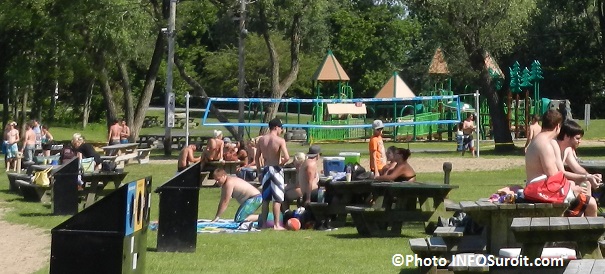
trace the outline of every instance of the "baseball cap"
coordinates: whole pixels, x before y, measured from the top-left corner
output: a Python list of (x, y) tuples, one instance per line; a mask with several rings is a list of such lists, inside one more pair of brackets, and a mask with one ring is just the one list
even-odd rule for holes
[(231, 143), (231, 139), (228, 137), (226, 137), (222, 140), (226, 143)]
[(316, 145), (312, 145), (309, 149), (308, 154), (307, 152), (307, 157), (312, 158), (316, 157), (316, 156), (321, 154), (321, 150), (320, 146)]
[(380, 129), (384, 128), (384, 125), (382, 121), (380, 120), (374, 120), (372, 124), (372, 128), (375, 129)]
[(279, 118), (275, 118), (268, 122), (270, 123), (268, 124), (270, 129), (277, 127), (282, 127), (282, 123), (280, 119)]

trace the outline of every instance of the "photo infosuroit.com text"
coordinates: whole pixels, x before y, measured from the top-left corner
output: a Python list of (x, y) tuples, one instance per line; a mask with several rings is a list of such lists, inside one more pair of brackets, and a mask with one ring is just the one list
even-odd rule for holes
[(428, 267), (430, 266), (445, 267), (451, 262), (457, 265), (501, 267), (557, 267), (564, 266), (564, 258), (541, 258), (531, 259), (528, 257), (521, 255), (517, 257), (507, 258), (509, 257), (498, 257), (493, 255), (475, 254), (453, 255), (450, 261), (442, 257), (430, 257), (424, 258), (420, 257), (416, 254), (410, 255), (395, 254), (392, 258), (392, 264), (395, 266), (420, 267)]

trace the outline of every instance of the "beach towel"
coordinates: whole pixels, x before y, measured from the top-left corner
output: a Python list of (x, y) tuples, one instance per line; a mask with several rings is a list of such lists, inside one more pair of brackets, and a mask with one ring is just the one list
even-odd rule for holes
[[(253, 227), (257, 225), (256, 223), (248, 222), (236, 222), (232, 219), (221, 219), (216, 222), (213, 222), (209, 219), (199, 219), (197, 222), (197, 233), (239, 233), (254, 232), (261, 231)], [(150, 230), (158, 230), (158, 221), (151, 221), (149, 227)]]

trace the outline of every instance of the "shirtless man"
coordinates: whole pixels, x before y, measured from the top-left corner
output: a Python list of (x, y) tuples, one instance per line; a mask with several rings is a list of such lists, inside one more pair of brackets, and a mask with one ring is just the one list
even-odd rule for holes
[(462, 126), (463, 138), (463, 147), (462, 156), (463, 154), (464, 156), (467, 146), (474, 157), (475, 155), (475, 151), (473, 139), (473, 133), (475, 129), (474, 120), (474, 114), (472, 113), (468, 113), (467, 117), (463, 122)]
[(189, 144), (188, 146), (184, 147), (181, 151), (179, 155), (177, 169), (178, 173), (188, 168), (191, 163), (195, 163), (200, 162), (201, 158), (202, 157), (194, 157), (194, 153), (196, 149), (196, 144)]
[(532, 121), (528, 129), (527, 134), (527, 138), (526, 143), (524, 149), (525, 152), (527, 152), (527, 148), (531, 142), (534, 137), (539, 133), (541, 132), (542, 128), (539, 123), (540, 117), (539, 115), (535, 114), (532, 117)]
[(255, 157), (255, 162), (260, 163), (261, 154), (264, 160), (264, 167), (257, 164), (262, 184), (262, 193), (263, 201), (261, 215), (259, 219), (259, 226), (263, 227), (267, 219), (269, 207), (269, 201), (273, 200), (274, 230), (286, 230), (281, 224), (280, 219), (281, 205), (284, 200), (284, 175), (282, 166), (288, 162), (289, 156), (285, 140), (279, 136), (282, 132), (282, 121), (276, 118), (269, 122), (269, 133), (261, 137), (257, 143), (257, 151)]
[(114, 120), (112, 125), (109, 130), (108, 139), (108, 144), (111, 145), (120, 144), (120, 137), (122, 129), (122, 128), (120, 125), (118, 120)]
[(32, 121), (26, 124), (26, 130), (24, 138), (23, 145), (21, 152), (23, 153), (23, 158), (25, 162), (28, 162), (33, 161), (33, 158), (36, 147), (36, 134), (33, 129), (34, 125), (33, 121)]
[(125, 144), (129, 142), (128, 138), (130, 137), (130, 128), (126, 125), (126, 121), (122, 119), (121, 123), (120, 142), (120, 143)]
[[(591, 174), (578, 163), (578, 158), (576, 154), (576, 150), (579, 146), (584, 133), (584, 131), (578, 123), (572, 120), (565, 120), (562, 124), (560, 132), (557, 138), (557, 142), (560, 148), (563, 163), (567, 165), (572, 172), (579, 174), (584, 174), (589, 177), (593, 176), (597, 178), (594, 182), (602, 182), (602, 174)], [(591, 185), (588, 192), (590, 194), (591, 187), (597, 189), (600, 185)]]
[(223, 136), (222, 131), (218, 130), (214, 130), (213, 138), (209, 139), (207, 144), (206, 149), (203, 153), (202, 158), (203, 162), (218, 161), (223, 161), (224, 145)]
[[(587, 189), (576, 185), (575, 182), (580, 183), (588, 180), (592, 183), (597, 179), (593, 176), (589, 176), (565, 171), (560, 154), (560, 149), (555, 139), (559, 133), (561, 126), (562, 118), (561, 113), (555, 110), (548, 110), (542, 118), (542, 131), (534, 137), (528, 148), (525, 156), (526, 174), (526, 180), (527, 184), (543, 182), (547, 177), (556, 175), (559, 172), (564, 172), (565, 178), (574, 182), (571, 182), (571, 188), (565, 201), (569, 203), (580, 193), (587, 193)], [(585, 216), (596, 216), (597, 212), (597, 207), (595, 199), (590, 199), (587, 207), (585, 211)]]
[[(297, 201), (297, 205), (300, 206), (301, 204), (303, 195), (300, 186), (299, 180), (299, 176), (297, 175), (296, 180), (292, 182), (287, 183), (285, 187), (285, 196), (286, 198), (284, 202), (284, 209), (288, 209), (290, 206), (289, 201)], [(298, 175), (300, 171), (302, 164), (306, 161), (306, 156), (303, 152), (299, 152), (295, 153), (293, 157), (294, 159), (292, 163)]]
[(303, 197), (303, 206), (311, 202), (318, 202), (318, 186), (319, 180), (318, 167), (318, 163), (321, 153), (321, 148), (317, 145), (312, 145), (309, 149), (306, 159), (301, 166), (300, 170), (297, 175)]
[(231, 198), (235, 198), (240, 205), (235, 214), (234, 221), (236, 222), (249, 221), (253, 222), (258, 220), (258, 215), (252, 214), (262, 205), (262, 197), (260, 191), (252, 185), (241, 178), (230, 176), (221, 168), (217, 168), (214, 172), (214, 177), (216, 180), (216, 184), (221, 187), (221, 196), (215, 217), (212, 222), (218, 221), (220, 217), (227, 208)]
[(18, 146), (17, 144), (20, 138), (19, 136), (19, 132), (16, 128), (17, 124), (15, 121), (10, 122), (7, 130), (5, 134), (5, 140), (7, 148), (7, 153), (6, 157), (8, 161), (7, 168), (7, 172), (12, 168), (14, 168), (17, 160)]

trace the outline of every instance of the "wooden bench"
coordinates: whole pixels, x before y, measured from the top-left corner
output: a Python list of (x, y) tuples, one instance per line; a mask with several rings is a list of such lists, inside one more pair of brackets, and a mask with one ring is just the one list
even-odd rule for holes
[(142, 148), (144, 149), (138, 148), (140, 149), (137, 149), (138, 156), (137, 157), (138, 163), (141, 164), (149, 163), (149, 159), (150, 153), (152, 149), (150, 148)]
[(599, 239), (605, 232), (605, 218), (599, 217), (536, 217), (532, 218), (515, 218), (510, 227), (518, 241), (522, 243), (521, 254), (532, 259), (539, 258), (542, 253), (544, 246), (547, 242), (565, 242), (569, 241), (576, 242), (578, 247), (577, 250), (581, 258), (602, 259), (603, 257), (599, 247)]
[(449, 270), (457, 274), (468, 273), (480, 273), (489, 272), (489, 267), (485, 261), (487, 257), (483, 256), (477, 257), (478, 254), (472, 253), (461, 253), (454, 256), (452, 262), (448, 266), (448, 270)]
[[(452, 255), (457, 254), (472, 254), (479, 253), (481, 254), (485, 252), (485, 243), (479, 236), (467, 236), (463, 237), (456, 235), (455, 236), (461, 241), (453, 245), (449, 243), (447, 237), (436, 236), (424, 238), (415, 238), (409, 239), (411, 250), (421, 258), (443, 258), (449, 261)], [(438, 270), (436, 265), (427, 266), (421, 265), (419, 269), (419, 273), (434, 273)], [(453, 265), (449, 266), (456, 266), (456, 273), (466, 271), (468, 271), (469, 266), (465, 267)], [(487, 272), (490, 268), (484, 268), (472, 267), (472, 272)], [(453, 230), (449, 232), (458, 233)]]
[(206, 171), (202, 171), (201, 173), (200, 171), (200, 183), (201, 187), (215, 187), (215, 181), (209, 179), (210, 172)]
[(36, 202), (41, 202), (46, 203), (50, 202), (50, 192), (51, 186), (42, 186), (34, 184), (28, 181), (22, 180), (15, 180), (16, 185), (19, 187), (21, 195), (22, 195), (25, 201)]
[(582, 259), (580, 260), (574, 260), (570, 261), (565, 270), (562, 274), (576, 274), (597, 273), (604, 273), (605, 269), (605, 259)]

